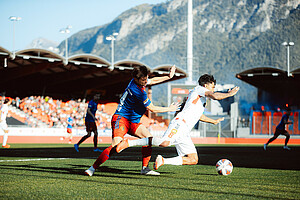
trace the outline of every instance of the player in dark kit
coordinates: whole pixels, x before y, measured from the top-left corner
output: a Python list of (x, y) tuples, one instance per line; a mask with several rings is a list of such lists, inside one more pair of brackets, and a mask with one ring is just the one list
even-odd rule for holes
[(288, 109), (286, 113), (286, 114), (283, 115), (280, 122), (276, 128), (276, 130), (273, 137), (269, 139), (267, 143), (265, 144), (264, 145), (264, 150), (266, 150), (268, 144), (274, 141), (280, 135), (286, 135), (285, 144), (283, 148), (287, 150), (291, 150), (290, 149), (287, 145), (288, 142), (290, 137), (289, 133), (285, 130), (286, 123), (287, 124), (291, 124), (294, 122), (288, 121), (291, 113), (292, 112)]
[(101, 152), (103, 151), (97, 148), (98, 135), (96, 123), (97, 119), (96, 118), (96, 114), (99, 98), (100, 100), (100, 94), (96, 94), (93, 99), (89, 102), (85, 119), (85, 123), (87, 134), (88, 135), (83, 136), (78, 143), (74, 145), (75, 150), (78, 152), (79, 152), (79, 145), (91, 136), (91, 132), (94, 132), (94, 140), (93, 138), (94, 145), (94, 149), (93, 151), (97, 152)]

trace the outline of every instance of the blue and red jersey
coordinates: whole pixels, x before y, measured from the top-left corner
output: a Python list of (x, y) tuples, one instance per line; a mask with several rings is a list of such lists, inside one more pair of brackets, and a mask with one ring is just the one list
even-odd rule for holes
[[(98, 103), (93, 100), (91, 100), (88, 105), (88, 109), (90, 109), (90, 110), (94, 116), (95, 116), (97, 109), (97, 107)], [(85, 121), (88, 122), (95, 122), (94, 118), (87, 112), (86, 114)]]
[(69, 117), (67, 120), (68, 123), (67, 128), (72, 128), (72, 125), (74, 121), (72, 117)]
[(150, 105), (151, 101), (150, 100), (147, 96), (147, 94), (145, 90), (145, 87), (141, 87), (137, 85), (134, 81), (134, 79), (132, 79), (127, 87), (120, 100), (120, 102), (117, 109), (116, 110), (115, 114), (120, 115), (133, 123), (139, 123), (141, 118), (146, 111), (146, 107)]

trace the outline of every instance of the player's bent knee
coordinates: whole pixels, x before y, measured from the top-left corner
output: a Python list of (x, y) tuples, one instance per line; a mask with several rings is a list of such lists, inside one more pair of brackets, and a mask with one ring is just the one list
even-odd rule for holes
[(194, 165), (198, 164), (198, 156), (196, 155), (191, 155), (187, 157), (189, 158), (189, 163), (190, 165)]
[(193, 159), (193, 165), (199, 164), (198, 163), (198, 158), (199, 157)]

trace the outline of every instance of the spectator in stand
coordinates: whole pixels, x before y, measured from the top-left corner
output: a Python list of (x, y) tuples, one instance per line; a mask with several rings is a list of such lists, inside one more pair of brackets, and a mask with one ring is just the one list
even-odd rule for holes
[(5, 148), (10, 148), (10, 145), (7, 144), (8, 134), (9, 131), (8, 128), (6, 121), (6, 119), (8, 112), (8, 107), (11, 103), (12, 102), (8, 99), (5, 99), (1, 108), (0, 117), (0, 129), (4, 131), (3, 142), (2, 147)]
[(74, 145), (75, 150), (78, 152), (79, 152), (79, 145), (91, 136), (91, 132), (95, 133), (94, 134), (94, 140), (93, 138), (94, 146), (94, 152), (101, 152), (103, 151), (97, 148), (98, 137), (98, 133), (96, 123), (97, 119), (95, 115), (97, 110), (97, 108), (100, 98), (100, 94), (95, 94), (93, 100), (92, 100), (89, 102), (87, 110), (85, 119), (85, 123), (86, 127), (87, 135), (83, 136), (78, 143)]
[(16, 97), (16, 106), (19, 110), (20, 101), (20, 98), (18, 97)]
[[(75, 113), (74, 118), (74, 124), (78, 127), (84, 127), (85, 125), (84, 117), (86, 113), (87, 105), (84, 100), (79, 99), (75, 101), (71, 100), (67, 102), (62, 102), (62, 100), (53, 100), (52, 97), (46, 96), (45, 98), (38, 96), (31, 96), (25, 98), (21, 100), (19, 108), (24, 111), (27, 115), (26, 116), (26, 124), (32, 127), (43, 125), (49, 127), (53, 127), (62, 128), (66, 126), (66, 121), (71, 112)], [(107, 118), (106, 123), (108, 124), (101, 125), (101, 127), (110, 127), (110, 123), (108, 123), (111, 118), (111, 115), (106, 114), (103, 116)], [(42, 115), (44, 117), (42, 121), (40, 117)], [(16, 99), (12, 104), (16, 103)], [(100, 123), (105, 123), (104, 121)]]
[(72, 129), (75, 123), (74, 116), (73, 112), (68, 118), (67, 121), (67, 137), (63, 137), (62, 139), (64, 140), (65, 139), (69, 139), (69, 143), (73, 142), (72, 141), (73, 136)]

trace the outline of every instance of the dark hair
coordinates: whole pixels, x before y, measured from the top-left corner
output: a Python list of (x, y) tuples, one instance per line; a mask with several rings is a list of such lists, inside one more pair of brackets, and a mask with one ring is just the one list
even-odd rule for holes
[(203, 75), (199, 78), (198, 82), (200, 86), (204, 86), (205, 84), (212, 83), (216, 84), (216, 80), (214, 79), (213, 75), (205, 74)]
[(135, 78), (139, 79), (147, 76), (150, 72), (150, 70), (145, 66), (137, 66), (139, 67), (134, 67), (132, 74), (133, 78)]
[(10, 100), (9, 99), (5, 99), (4, 102), (4, 104), (7, 104)]

